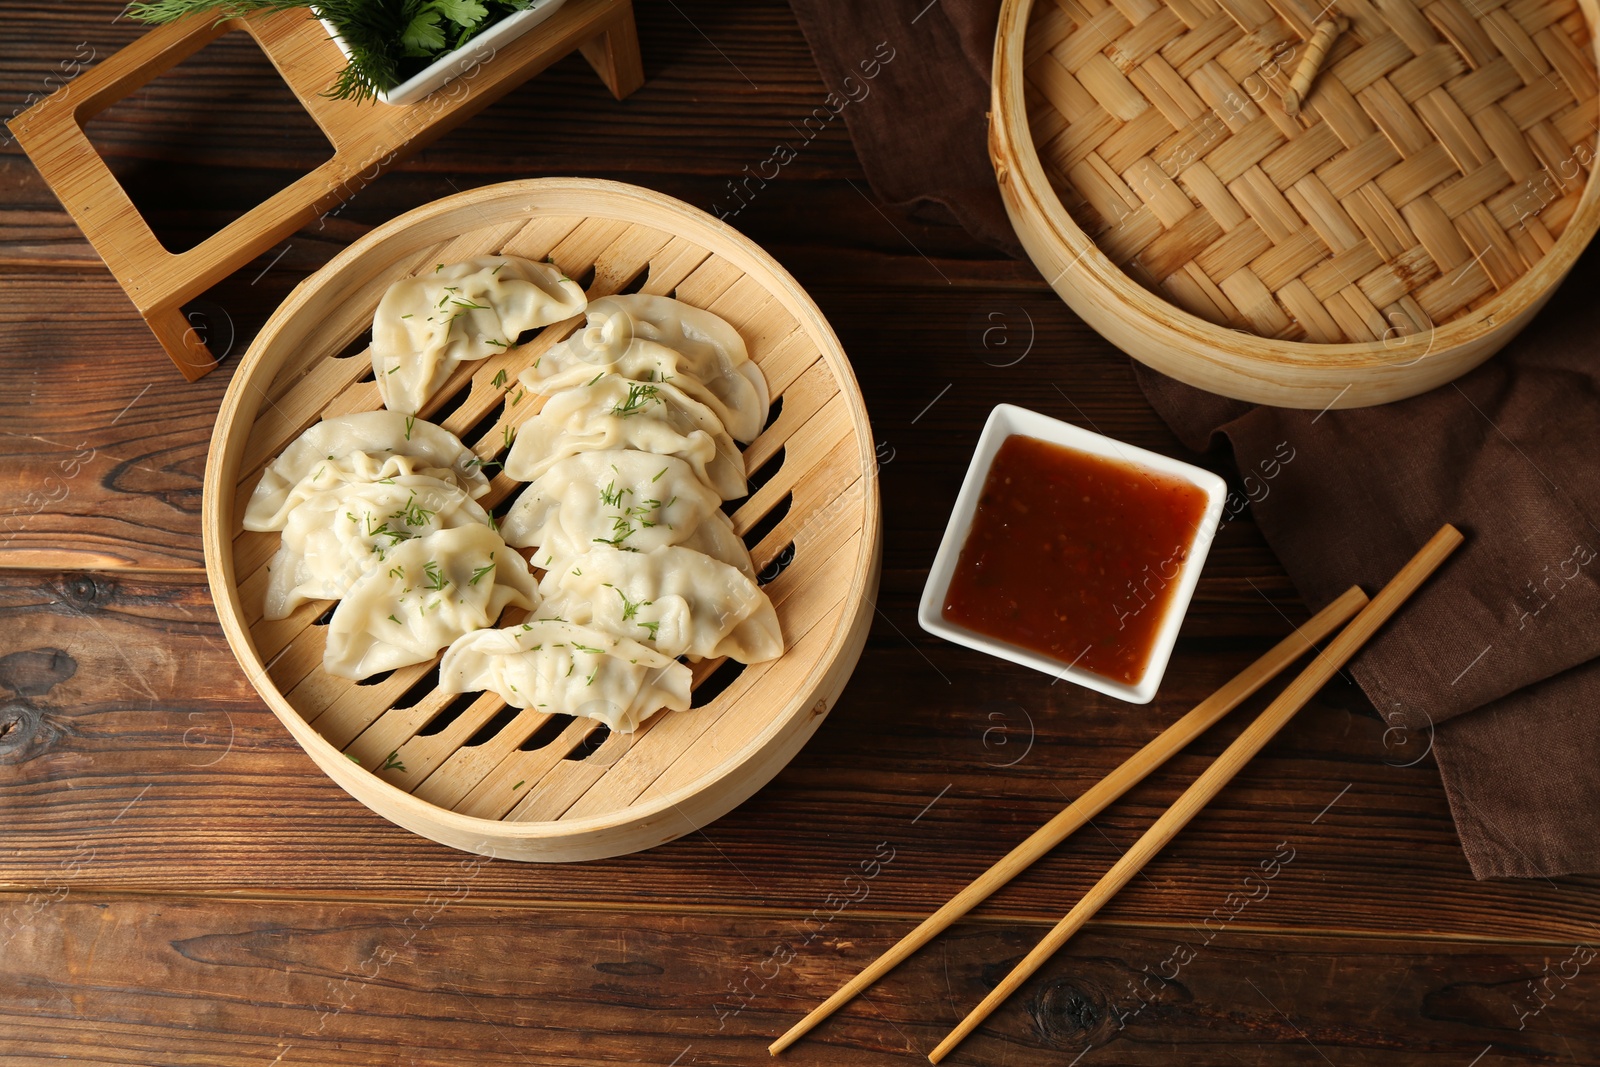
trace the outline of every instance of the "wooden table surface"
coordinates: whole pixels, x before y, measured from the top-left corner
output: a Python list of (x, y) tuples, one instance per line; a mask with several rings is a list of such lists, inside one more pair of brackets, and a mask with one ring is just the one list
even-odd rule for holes
[[(258, 699), (228, 651), (208, 599), (199, 534), (200, 486), (211, 422), (237, 360), (186, 386), (25, 157), (8, 144), (0, 163), (0, 757), (0, 1062), (156, 1064), (751, 1064), (767, 1062), (765, 1044), (1031, 830), (1306, 616), (1246, 511), (1220, 533), (1158, 701), (1130, 707), (932, 639), (915, 625), (915, 602), (982, 420), (994, 402), (1014, 401), (1158, 451), (1182, 452), (1139, 395), (1127, 361), (1068, 313), (1032, 269), (875, 201), (840, 122), (831, 124), (734, 220), (808, 286), (855, 360), (879, 443), (886, 536), (879, 612), (857, 674), (814, 740), (772, 784), (724, 819), (649, 853), (564, 867), (478, 860), (410, 835), (370, 813), (322, 776)], [(1427, 738), (1399, 733), (1343, 678), (1308, 707), (1201, 816), (949, 1062), (981, 1064), (1477, 1064), (1600, 1062), (1600, 878), (1474, 882), (1461, 854)], [(239, 352), (291, 287), (370, 226), (452, 191), (512, 177), (585, 174), (633, 181), (708, 208), (827, 94), (787, 6), (669, 1), (639, 9), (647, 85), (627, 102), (613, 102), (577, 56), (563, 62), (216, 288), (200, 309), (213, 346)], [(243, 35), (230, 35), (88, 127), (171, 248), (185, 247), (324, 158), (326, 147)], [(1235, 735), (1257, 698), (961, 924), (785, 1055), (794, 1065), (917, 1063)], [(8, 114), (66, 62), (105, 56), (139, 34), (111, 0), (50, 5), (0, 2), (0, 110)], [(876, 856), (876, 877), (844, 882)], [(1277, 857), (1269, 882), (1243, 881)]]

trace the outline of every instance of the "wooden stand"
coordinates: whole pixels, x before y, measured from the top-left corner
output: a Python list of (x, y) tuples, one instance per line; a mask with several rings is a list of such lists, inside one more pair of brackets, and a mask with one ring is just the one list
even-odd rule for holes
[[(15, 136), (186, 378), (193, 382), (216, 367), (215, 360), (182, 312), (183, 305), (374, 180), (385, 168), (419, 150), (572, 51), (580, 50), (618, 100), (632, 93), (643, 81), (631, 0), (569, 0), (553, 17), (512, 42), (479, 68), (472, 69), (415, 105), (393, 106), (330, 99), (322, 96), (346, 61), (323, 27), (303, 9), (220, 22), (202, 15), (160, 27), (89, 70), (9, 123)], [(335, 149), (333, 157), (190, 250), (174, 255), (164, 248), (86, 136), (82, 124), (226, 33), (242, 29), (254, 38)]]

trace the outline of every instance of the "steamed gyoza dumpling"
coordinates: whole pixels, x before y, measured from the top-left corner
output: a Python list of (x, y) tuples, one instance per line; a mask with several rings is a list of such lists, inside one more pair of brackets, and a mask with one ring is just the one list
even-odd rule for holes
[(552, 348), (521, 374), (520, 381), (533, 391), (548, 394), (583, 383), (602, 371), (641, 381), (670, 382), (712, 409), (736, 441), (753, 441), (765, 424), (769, 409), (767, 384), (759, 368), (749, 360), (742, 340), (732, 326), (713, 314), (667, 298), (635, 294), (598, 299), (590, 308), (586, 326)]
[(282, 533), (280, 547), (270, 563), (263, 617), (270, 620), (285, 618), (305, 601), (342, 598), (356, 580), (374, 567), (387, 564), (388, 556), (399, 543), (443, 530), (470, 524), (488, 525), (488, 514), (452, 481), (421, 475), (402, 475), (378, 482), (349, 484), (312, 495), (292, 509)]
[(699, 359), (706, 353), (731, 366), (740, 366), (748, 361), (748, 353), (742, 337), (732, 325), (716, 314), (670, 297), (641, 293), (604, 296), (590, 304), (591, 319), (626, 316), (631, 334), (692, 355)]
[(539, 413), (520, 426), (503, 468), (511, 478), (531, 483), (561, 459), (586, 451), (629, 449), (673, 456), (690, 464), (698, 478), (717, 491), (725, 501), (747, 495), (743, 457), (713, 411), (670, 383), (639, 382), (607, 374), (552, 396)]
[[(731, 566), (754, 582), (757, 576), (749, 550), (736, 531), (731, 519), (719, 510), (706, 516), (689, 536), (679, 543), (683, 547), (708, 556), (714, 560)], [(541, 550), (534, 555), (534, 566), (547, 569), (557, 565), (559, 556), (554, 552)], [(608, 541), (599, 541), (594, 547), (606, 546)]]
[(588, 625), (648, 645), (667, 656), (686, 655), (694, 659), (728, 656), (747, 664), (773, 659), (783, 654), (783, 641), (774, 607), (755, 582), (735, 568), (683, 546), (667, 546), (636, 554), (599, 547), (548, 571), (539, 587), (546, 606), (571, 622)]
[(708, 516), (689, 537), (678, 543), (683, 547), (700, 553), (733, 567), (752, 581), (756, 581), (756, 573), (749, 550), (736, 531), (732, 520), (724, 513), (719, 510)]
[(597, 544), (638, 551), (686, 541), (709, 515), (719, 514), (720, 496), (697, 478), (692, 467), (680, 459), (632, 450), (582, 452), (559, 461), (523, 490), (501, 524), (502, 534), (512, 546), (539, 548), (536, 559), (562, 559), (581, 554)]
[(681, 663), (639, 643), (563, 621), (541, 620), (495, 630), (479, 630), (457, 639), (445, 653), (440, 666), (440, 690), (448, 694), (490, 690), (512, 706), (597, 719), (614, 731), (631, 734), (640, 723), (662, 708), (681, 711), (690, 708), (691, 671)]
[(462, 263), (446, 264), (390, 285), (374, 314), (371, 350), (374, 377), (387, 408), (412, 414), (420, 410), (459, 362), (481, 359), (514, 346), (520, 333), (572, 317), (583, 311), (587, 301), (582, 289), (555, 266), (512, 256), (480, 256)]
[(508, 605), (532, 610), (538, 602), (536, 588), (526, 562), (487, 526), (474, 523), (403, 541), (387, 553), (384, 562), (353, 582), (328, 624), (324, 668), (328, 673), (354, 679), (428, 660), (463, 634), (493, 625)]
[[(549, 395), (594, 379), (597, 374), (612, 374), (633, 380), (670, 383), (714, 411), (735, 441), (752, 441), (764, 425), (768, 411), (763, 388), (759, 390), (752, 380), (752, 375), (697, 365), (689, 356), (651, 341), (635, 338), (621, 353), (611, 357), (605, 350), (590, 350), (583, 347), (583, 331), (549, 349), (535, 364), (522, 372), (518, 380), (533, 392)], [(757, 377), (760, 373), (753, 363), (746, 364)]]
[[(636, 293), (603, 297), (591, 305), (596, 315), (611, 318), (625, 316), (630, 321), (632, 335), (688, 355), (695, 366), (717, 365), (749, 380), (755, 391), (758, 417), (751, 423), (729, 428), (737, 439), (751, 441), (765, 424), (769, 405), (769, 395), (766, 380), (759, 367), (750, 361), (744, 339), (732, 325), (716, 314), (670, 297)], [(709, 386), (713, 379), (704, 379)]]
[(308, 496), (346, 484), (378, 482), (388, 478), (419, 474), (454, 481), (475, 499), (488, 492), (488, 482), (481, 470), (482, 461), (454, 435), (434, 424), (396, 412), (377, 410), (335, 416), (310, 426), (266, 468), (249, 501), (243, 519), (244, 529), (259, 532), (283, 529), (291, 510)]

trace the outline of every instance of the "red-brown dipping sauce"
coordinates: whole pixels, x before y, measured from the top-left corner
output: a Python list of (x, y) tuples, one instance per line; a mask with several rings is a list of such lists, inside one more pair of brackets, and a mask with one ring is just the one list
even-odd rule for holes
[(1145, 671), (1181, 571), (1207, 507), (1207, 494), (1199, 487), (1163, 474), (1019, 434), (1002, 441), (984, 483), (971, 528), (955, 568), (941, 614), (947, 621), (1125, 684), (1136, 684)]

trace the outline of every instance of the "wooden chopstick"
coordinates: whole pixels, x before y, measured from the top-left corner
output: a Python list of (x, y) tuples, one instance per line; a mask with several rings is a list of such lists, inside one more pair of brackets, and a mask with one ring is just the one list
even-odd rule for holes
[(771, 1054), (777, 1055), (1036, 861), (1206, 730), (1347, 621), (1368, 602), (1360, 588), (1352, 587), (1161, 733), (1041, 827), (768, 1047)]
[(1441, 528), (1383, 589), (1205, 771), (990, 994), (928, 1055), (936, 1065), (1019, 987), (1165, 846), (1360, 648), (1464, 539), (1458, 530), (1448, 524)]

